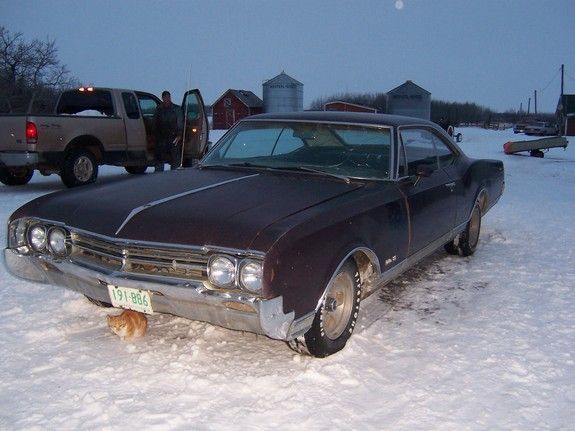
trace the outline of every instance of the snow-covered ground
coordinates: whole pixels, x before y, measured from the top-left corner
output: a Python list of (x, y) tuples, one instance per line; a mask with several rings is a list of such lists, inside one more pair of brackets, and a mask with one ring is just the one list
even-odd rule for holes
[[(0, 268), (0, 430), (34, 429), (260, 430), (349, 430), (575, 430), (575, 148), (553, 149), (543, 159), (503, 155), (502, 144), (517, 137), (512, 132), (461, 128), (465, 140), (459, 145), (471, 156), (503, 159), (506, 167), (506, 190), (499, 204), (484, 218), (479, 249), (471, 258), (452, 257), (441, 250), (363, 304), (362, 321), (344, 351), (323, 360), (299, 356), (281, 342), (166, 315), (151, 315), (148, 336), (133, 342), (123, 342), (108, 330), (105, 317), (109, 310), (98, 308), (77, 294), (61, 288), (35, 284), (13, 278)], [(0, 220), (5, 220), (14, 209), (34, 197), (63, 188), (57, 176), (44, 178), (36, 175), (28, 186), (13, 188), (0, 186)], [(102, 168), (101, 180), (113, 180), (127, 176), (120, 168)], [(0, 242), (5, 245), (6, 233), (3, 227)]]

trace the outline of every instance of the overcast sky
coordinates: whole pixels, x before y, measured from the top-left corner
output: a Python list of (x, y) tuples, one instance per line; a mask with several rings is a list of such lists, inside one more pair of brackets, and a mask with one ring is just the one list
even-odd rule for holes
[(0, 0), (0, 24), (14, 32), (22, 32), (26, 38), (56, 39), (60, 59), (81, 82), (100, 86), (132, 88), (157, 93), (169, 88), (177, 101), (186, 87), (200, 89), (207, 103), (212, 103), (228, 88), (250, 90), (262, 97), (262, 82), (284, 71), (304, 84), (304, 108), (317, 98), (340, 92), (386, 92), (409, 79), (431, 92), (434, 99), (478, 103), (496, 110), (527, 108), (527, 100), (538, 89), (539, 111), (554, 112), (560, 91), (559, 65), (565, 64), (567, 74), (565, 81), (566, 92), (575, 93), (575, 0), (310, 0), (289, 1), (269, 0), (199, 0), (177, 1), (121, 0)]

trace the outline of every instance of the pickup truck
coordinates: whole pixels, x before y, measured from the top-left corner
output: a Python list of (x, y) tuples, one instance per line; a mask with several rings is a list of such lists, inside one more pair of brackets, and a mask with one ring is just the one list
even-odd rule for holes
[[(0, 116), (0, 182), (10, 186), (27, 184), (37, 169), (42, 175), (59, 174), (64, 184), (70, 188), (94, 182), (97, 178), (99, 165), (123, 166), (130, 174), (143, 174), (149, 166), (154, 166), (155, 131), (154, 112), (161, 99), (145, 92), (121, 89), (83, 87), (62, 92), (56, 105), (55, 113), (51, 115), (5, 114)], [(185, 114), (184, 143), (182, 166), (191, 166), (193, 160), (201, 158), (207, 149), (208, 135), (208, 123), (200, 91), (196, 89), (185, 92), (181, 107)]]
[(558, 135), (558, 129), (555, 125), (550, 122), (537, 121), (529, 124), (525, 126), (524, 131), (525, 135), (537, 135), (541, 136), (552, 135)]

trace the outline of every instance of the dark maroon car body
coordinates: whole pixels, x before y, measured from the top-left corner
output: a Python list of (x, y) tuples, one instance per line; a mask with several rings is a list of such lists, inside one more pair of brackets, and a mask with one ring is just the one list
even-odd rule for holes
[[(278, 121), (377, 126), (387, 127), (391, 134), (390, 177), (380, 181), (358, 178), (341, 179), (333, 176), (279, 169), (265, 169), (255, 166), (213, 166), (201, 164), (193, 168), (58, 193), (36, 199), (17, 210), (8, 221), (28, 219), (44, 221), (63, 227), (74, 236), (75, 232), (112, 244), (125, 253), (134, 245), (146, 248), (188, 250), (203, 257), (201, 272), (194, 281), (204, 286), (196, 289), (211, 297), (221, 294), (240, 304), (250, 304), (254, 310), (239, 306), (229, 307), (216, 317), (208, 312), (200, 315), (179, 309), (177, 304), (159, 304), (159, 311), (207, 321), (234, 329), (250, 330), (285, 340), (294, 339), (309, 329), (326, 289), (335, 272), (346, 259), (354, 259), (361, 276), (363, 298), (439, 247), (457, 237), (465, 228), (476, 205), (484, 215), (501, 197), (504, 183), (502, 162), (494, 160), (473, 160), (467, 157), (444, 131), (429, 121), (405, 117), (330, 112), (319, 113), (266, 114), (248, 118), (244, 122)], [(80, 289), (77, 281), (86, 275), (72, 274), (73, 281), (65, 280), (64, 273), (73, 266), (81, 266), (103, 284), (124, 279), (137, 286), (151, 274), (122, 275), (123, 267), (105, 268), (68, 257), (60, 260), (35, 253), (18, 253), (10, 243), (5, 254), (9, 269), (21, 277), (65, 285), (103, 303), (109, 302), (108, 292), (93, 283), (90, 289)], [(215, 252), (223, 252), (239, 258), (254, 256), (263, 261), (262, 291), (256, 295), (233, 289), (216, 289), (207, 282), (206, 261)], [(402, 143), (409, 130), (424, 130), (442, 142), (451, 153), (446, 165), (410, 173), (402, 164), (403, 150)], [(281, 297), (281, 310), (270, 311), (260, 305)], [(158, 298), (171, 296), (167, 290), (147, 286)], [(23, 271), (32, 259), (36, 261), (34, 273)], [(187, 285), (171, 280), (165, 283), (181, 290)], [(244, 323), (242, 313), (251, 315), (258, 322)], [(188, 289), (196, 288), (188, 279)], [(213, 306), (222, 309), (221, 302)]]

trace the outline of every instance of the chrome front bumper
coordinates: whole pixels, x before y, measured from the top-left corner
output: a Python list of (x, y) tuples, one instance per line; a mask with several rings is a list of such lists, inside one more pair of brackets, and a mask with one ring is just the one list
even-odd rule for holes
[(4, 263), (11, 274), (23, 279), (66, 287), (99, 301), (111, 303), (107, 286), (111, 285), (139, 289), (150, 292), (154, 312), (170, 314), (193, 320), (203, 321), (226, 328), (262, 334), (274, 339), (291, 340), (307, 332), (313, 322), (314, 312), (299, 319), (294, 319), (294, 312), (284, 313), (282, 296), (267, 300), (247, 296), (241, 293), (221, 292), (208, 289), (200, 282), (188, 282), (180, 284), (168, 284), (155, 281), (128, 278), (120, 272), (113, 272), (108, 274), (78, 265), (66, 260), (57, 261), (47, 257), (30, 255), (23, 255), (12, 249), (4, 249)]

